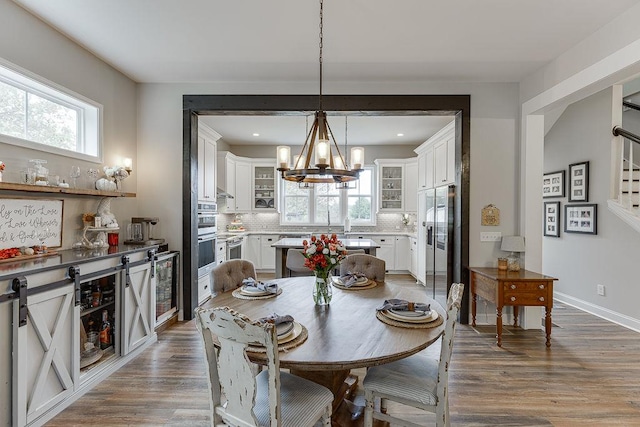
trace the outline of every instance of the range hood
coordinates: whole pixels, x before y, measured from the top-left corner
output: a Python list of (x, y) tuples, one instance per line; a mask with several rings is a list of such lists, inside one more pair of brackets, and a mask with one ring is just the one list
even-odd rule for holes
[(217, 187), (216, 190), (216, 198), (224, 198), (235, 199), (233, 198), (235, 197), (230, 194), (221, 189), (222, 188)]

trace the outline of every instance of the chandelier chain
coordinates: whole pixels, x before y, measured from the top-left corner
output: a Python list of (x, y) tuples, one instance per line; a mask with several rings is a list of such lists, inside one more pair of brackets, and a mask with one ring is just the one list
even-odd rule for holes
[(320, 0), (320, 11), (319, 34), (319, 71), (320, 75), (319, 82), (319, 111), (323, 110), (322, 106), (322, 102), (323, 70), (323, 55), (322, 57), (323, 49), (323, 0)]

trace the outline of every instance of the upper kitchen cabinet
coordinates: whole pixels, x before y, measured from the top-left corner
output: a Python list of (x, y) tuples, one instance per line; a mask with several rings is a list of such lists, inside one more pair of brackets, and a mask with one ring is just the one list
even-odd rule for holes
[(418, 190), (426, 189), (448, 184), (455, 183), (455, 121), (452, 121), (430, 138), (414, 150), (418, 155)]
[(256, 211), (275, 210), (277, 198), (276, 193), (276, 175), (275, 160), (271, 161), (264, 161), (260, 162), (256, 161), (252, 162), (253, 180), (253, 209)]
[(415, 200), (415, 195), (416, 189), (415, 184), (409, 184), (409, 180), (414, 179), (407, 176), (407, 168), (410, 170), (415, 170), (414, 164), (416, 160), (410, 159), (378, 159), (374, 161), (378, 168), (378, 184), (379, 210), (389, 212), (403, 212), (409, 210), (416, 211)]
[(212, 129), (203, 124), (199, 124), (198, 129), (198, 200), (204, 202), (214, 202), (216, 199), (216, 174), (217, 140), (222, 137)]
[(404, 206), (404, 212), (417, 212), (417, 200), (418, 182), (416, 178), (418, 174), (418, 165), (417, 158), (412, 158), (407, 160), (405, 167)]
[(223, 201), (219, 201), (219, 208), (221, 212), (230, 213), (243, 213), (270, 210), (275, 209), (276, 192), (275, 185), (275, 159), (255, 159), (237, 156), (230, 152), (222, 151), (218, 153), (218, 186), (234, 198), (226, 197)]

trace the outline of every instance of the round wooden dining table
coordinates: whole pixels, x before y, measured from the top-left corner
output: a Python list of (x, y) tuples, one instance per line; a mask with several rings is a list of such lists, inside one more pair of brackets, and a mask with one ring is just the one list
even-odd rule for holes
[[(334, 410), (342, 402), (346, 389), (344, 385), (351, 368), (362, 368), (386, 363), (404, 358), (423, 350), (438, 339), (444, 331), (444, 324), (427, 329), (416, 329), (388, 325), (376, 318), (376, 310), (386, 299), (397, 298), (415, 302), (429, 303), (444, 320), (446, 315), (442, 306), (427, 296), (425, 288), (419, 285), (402, 285), (385, 282), (371, 289), (355, 290), (345, 290), (333, 287), (333, 297), (329, 306), (315, 306), (312, 295), (315, 277), (302, 277), (282, 278), (274, 280), (283, 291), (275, 297), (266, 299), (240, 299), (233, 296), (231, 291), (217, 295), (208, 305), (227, 306), (255, 320), (273, 314), (290, 315), (308, 330), (308, 338), (296, 347), (279, 352), (280, 368), (287, 368), (293, 373), (326, 386), (334, 393)], [(258, 353), (251, 353), (250, 358), (257, 363), (264, 363), (264, 357)]]

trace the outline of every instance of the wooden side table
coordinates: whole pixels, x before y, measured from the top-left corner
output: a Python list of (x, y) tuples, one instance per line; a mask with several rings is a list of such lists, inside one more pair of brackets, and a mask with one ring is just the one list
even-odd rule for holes
[(522, 269), (516, 272), (506, 271), (501, 271), (496, 268), (469, 267), (471, 284), (470, 291), (472, 298), (472, 326), (476, 326), (476, 304), (478, 295), (496, 305), (497, 317), (496, 321), (497, 339), (497, 345), (502, 346), (502, 312), (504, 306), (514, 306), (514, 326), (517, 325), (519, 306), (544, 306), (546, 311), (545, 316), (546, 346), (550, 348), (551, 322), (551, 314), (553, 303), (553, 282), (556, 278), (529, 271)]

